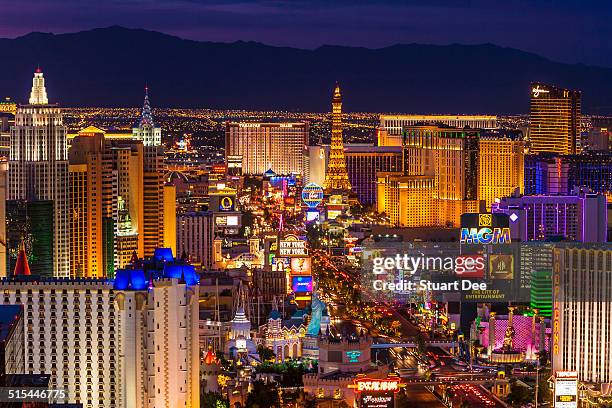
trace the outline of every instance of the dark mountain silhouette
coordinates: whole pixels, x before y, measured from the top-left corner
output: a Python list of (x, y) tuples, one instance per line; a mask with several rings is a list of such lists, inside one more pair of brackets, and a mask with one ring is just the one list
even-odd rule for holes
[(608, 68), (561, 64), (527, 52), (488, 44), (439, 46), (414, 44), (398, 45), (377, 49), (337, 46), (323, 46), (315, 50), (275, 47), (253, 42), (220, 43), (191, 41), (156, 32), (113, 27), (60, 35), (33, 33), (14, 39), (0, 39), (1, 72), (0, 79), (0, 96), (11, 96), (19, 102), (27, 101), (33, 71), (39, 64), (45, 73), (50, 100), (66, 106), (137, 106), (141, 103), (145, 82), (149, 85), (152, 104), (157, 107), (186, 107), (328, 111), (334, 82), (340, 81), (347, 111), (442, 113), (521, 113), (529, 110), (529, 82), (538, 81), (583, 90), (583, 111), (594, 113), (612, 113), (612, 69)]

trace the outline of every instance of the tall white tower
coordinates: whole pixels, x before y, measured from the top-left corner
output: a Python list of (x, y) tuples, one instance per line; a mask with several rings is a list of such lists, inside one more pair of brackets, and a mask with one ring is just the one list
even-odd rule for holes
[(66, 134), (61, 112), (57, 104), (49, 104), (42, 71), (38, 68), (34, 74), (33, 83), (28, 105), (19, 106), (15, 118), (15, 124), (11, 129), (9, 167), (8, 200), (40, 201), (49, 200), (53, 202), (53, 219), (48, 221), (53, 224), (53, 277), (69, 277), (68, 206), (68, 168)]
[(140, 120), (137, 127), (133, 127), (133, 139), (142, 140), (144, 146), (157, 146), (161, 145), (161, 128), (155, 125), (153, 120), (151, 108), (148, 96), (148, 87), (145, 87), (145, 96)]

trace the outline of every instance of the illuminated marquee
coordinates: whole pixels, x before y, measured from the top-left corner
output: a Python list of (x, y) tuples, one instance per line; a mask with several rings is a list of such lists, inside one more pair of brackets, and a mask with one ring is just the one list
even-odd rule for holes
[(308, 251), (306, 245), (306, 241), (300, 239), (294, 235), (287, 235), (284, 239), (279, 242), (279, 256), (294, 257), (304, 257), (308, 256)]
[(478, 213), (466, 213), (461, 216), (461, 235), (460, 240), (462, 244), (497, 244), (510, 243), (511, 239), (508, 216), (504, 214)]
[(405, 385), (397, 375), (391, 373), (387, 378), (379, 379), (366, 378), (364, 374), (359, 374), (352, 384), (347, 387), (353, 388), (359, 400), (359, 407), (364, 408), (395, 408), (395, 394), (399, 389)]
[(392, 391), (394, 392), (399, 390), (400, 383), (400, 379), (358, 379), (355, 384), (357, 392), (366, 391)]
[(301, 196), (304, 203), (310, 208), (316, 208), (323, 200), (324, 196), (324, 192), (321, 186), (320, 186), (313, 182), (309, 183), (303, 188)]
[(510, 228), (487, 228), (461, 228), (461, 238), (460, 240), (462, 244), (494, 244), (511, 243)]

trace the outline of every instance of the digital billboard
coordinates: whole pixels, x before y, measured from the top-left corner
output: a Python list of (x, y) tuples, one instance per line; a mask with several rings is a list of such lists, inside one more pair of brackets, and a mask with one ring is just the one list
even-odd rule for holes
[(510, 243), (511, 239), (508, 215), (499, 213), (466, 213), (461, 215), (461, 229), (460, 242), (463, 244), (499, 244)]
[(578, 405), (578, 384), (577, 373), (572, 371), (558, 371), (555, 373), (554, 408), (576, 408)]
[(311, 293), (313, 289), (313, 283), (312, 276), (292, 276), (292, 290), (296, 293)]
[(509, 254), (493, 254), (489, 256), (489, 270), (490, 278), (493, 279), (510, 280), (514, 279), (514, 260), (513, 255)]
[(291, 258), (291, 273), (294, 275), (311, 275), (311, 260), (310, 256), (305, 258)]

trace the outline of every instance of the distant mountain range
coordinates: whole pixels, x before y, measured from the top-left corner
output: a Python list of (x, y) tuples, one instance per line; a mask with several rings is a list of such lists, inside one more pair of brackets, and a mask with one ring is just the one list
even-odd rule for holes
[(335, 81), (341, 82), (345, 111), (433, 113), (527, 113), (529, 108), (529, 82), (538, 81), (583, 90), (583, 111), (599, 114), (612, 113), (612, 68), (557, 63), (527, 52), (488, 44), (439, 46), (414, 44), (396, 45), (378, 49), (337, 46), (325, 46), (312, 50), (270, 46), (253, 42), (220, 43), (191, 41), (156, 32), (114, 26), (69, 34), (32, 33), (15, 39), (0, 39), (0, 96), (10, 96), (21, 103), (27, 101), (33, 71), (39, 64), (45, 74), (50, 101), (66, 106), (137, 106), (141, 104), (145, 82), (149, 87), (153, 107), (196, 107), (218, 109), (226, 108), (268, 110), (326, 111), (330, 109), (331, 95)]

